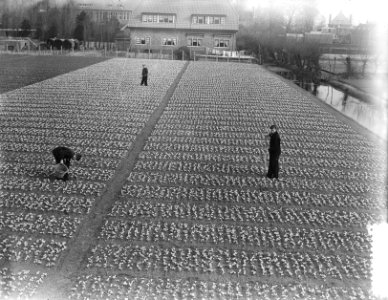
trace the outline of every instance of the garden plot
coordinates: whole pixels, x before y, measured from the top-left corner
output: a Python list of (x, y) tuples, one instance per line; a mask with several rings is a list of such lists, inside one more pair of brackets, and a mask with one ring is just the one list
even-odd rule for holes
[[(385, 219), (386, 206), (383, 200), (386, 194), (384, 153), (378, 145), (332, 115), (327, 109), (276, 77), (254, 65), (222, 64), (198, 62), (190, 64), (139, 157), (112, 209), (106, 217), (95, 245), (91, 247), (83, 263), (85, 275), (81, 274), (74, 281), (72, 299), (217, 299), (371, 299), (371, 239), (367, 231), (367, 226)], [(280, 182), (265, 178), (268, 143), (265, 137), (273, 123), (279, 125), (282, 144)]]
[[(148, 64), (152, 75), (148, 88), (140, 86), (141, 60), (114, 59), (40, 82), (0, 95), (0, 206), (2, 213), (0, 217), (0, 265), (4, 274), (1, 284), (1, 299), (19, 297), (27, 299), (33, 295), (39, 285), (45, 280), (47, 273), (52, 272), (68, 251), (81, 225), (113, 179), (120, 163), (128, 154), (136, 138), (160, 103), (183, 66), (184, 62), (154, 61)], [(58, 145), (65, 145), (84, 155), (81, 161), (73, 163), (70, 170), (70, 181), (64, 182), (50, 178), (54, 159), (50, 151)], [(34, 282), (33, 286), (28, 285), (23, 289), (17, 289), (26, 279)], [(20, 269), (20, 276), (16, 271)]]

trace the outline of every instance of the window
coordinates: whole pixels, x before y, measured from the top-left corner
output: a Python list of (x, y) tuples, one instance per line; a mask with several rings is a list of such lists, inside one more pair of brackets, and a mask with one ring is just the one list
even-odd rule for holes
[(194, 37), (189, 37), (187, 40), (187, 45), (189, 46), (196, 47), (200, 47), (202, 43), (202, 38)]
[(162, 41), (162, 45), (165, 46), (175, 46), (177, 43), (177, 39), (175, 38), (163, 38)]
[(205, 15), (193, 15), (192, 18), (192, 23), (195, 24), (225, 24), (226, 17), (224, 16)]
[(150, 37), (136, 37), (136, 45), (149, 45), (150, 43)]
[(172, 15), (164, 15), (154, 14), (150, 15), (146, 14), (143, 14), (142, 17), (142, 22), (159, 23), (174, 23), (174, 16)]
[(229, 47), (229, 40), (223, 39), (215, 39), (214, 42), (214, 47), (226, 48)]

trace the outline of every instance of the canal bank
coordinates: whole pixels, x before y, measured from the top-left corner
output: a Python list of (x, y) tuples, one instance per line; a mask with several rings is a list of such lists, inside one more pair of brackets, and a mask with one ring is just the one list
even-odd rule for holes
[(367, 129), (387, 141), (387, 100), (376, 96), (376, 94), (369, 93), (351, 84), (351, 80), (347, 81), (331, 77), (331, 80), (322, 81), (318, 84), (297, 81), (295, 76), (291, 70), (277, 66), (264, 66), (270, 71), (279, 75), (303, 89), (307, 91), (320, 100), (330, 106), (343, 115), (353, 120), (363, 127)]

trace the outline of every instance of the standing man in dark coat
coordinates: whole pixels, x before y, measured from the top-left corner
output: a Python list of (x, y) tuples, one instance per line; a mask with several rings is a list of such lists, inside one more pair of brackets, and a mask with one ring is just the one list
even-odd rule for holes
[(266, 176), (271, 179), (274, 178), (278, 179), (279, 167), (279, 157), (281, 153), (280, 141), (281, 141), (280, 137), (277, 131), (277, 126), (275, 125), (271, 125), (273, 126), (270, 126), (271, 131), (268, 136), (270, 140), (269, 151), (269, 163), (268, 172)]
[(148, 76), (148, 70), (146, 66), (146, 65), (143, 64), (142, 75), (141, 85), (145, 84), (143, 85), (147, 86), (148, 84), (147, 85)]
[[(70, 168), (70, 163), (71, 159), (75, 158), (78, 162), (81, 159), (82, 155), (78, 153), (76, 153), (71, 149), (67, 147), (61, 146), (60, 146), (53, 149), (52, 152), (53, 155), (57, 164), (63, 163), (68, 168)], [(66, 173), (63, 179), (66, 181), (68, 178), (68, 173)]]

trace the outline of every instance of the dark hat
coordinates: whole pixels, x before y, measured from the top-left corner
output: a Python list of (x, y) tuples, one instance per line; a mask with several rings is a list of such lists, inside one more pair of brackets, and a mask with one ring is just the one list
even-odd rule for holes
[(271, 124), (270, 129), (277, 129), (277, 126), (276, 125), (272, 125)]

